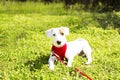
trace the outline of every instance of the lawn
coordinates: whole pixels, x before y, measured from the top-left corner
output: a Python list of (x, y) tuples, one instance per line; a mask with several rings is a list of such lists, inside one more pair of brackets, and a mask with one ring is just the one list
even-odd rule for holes
[[(74, 67), (76, 66), (81, 70), (91, 77), (95, 80), (120, 80), (120, 12), (113, 12), (99, 13), (95, 12), (85, 11), (81, 9), (79, 11), (70, 9), (69, 10), (63, 9), (64, 5), (61, 3), (45, 5), (42, 3), (38, 3), (28, 2), (24, 3), (14, 2), (1, 2), (0, 5), (0, 79), (3, 80), (86, 80), (88, 79), (84, 77), (74, 71)], [(84, 65), (84, 62), (86, 62), (86, 59), (82, 57), (76, 56), (73, 63), (71, 68), (67, 67), (65, 67), (59, 62), (55, 62), (55, 70), (51, 71), (48, 67), (48, 61), (50, 53), (52, 41), (53, 40), (46, 37), (45, 32), (48, 29), (57, 27), (61, 26), (65, 26), (69, 27), (70, 31), (70, 33), (67, 37), (68, 42), (69, 41), (74, 40), (78, 38), (83, 38), (87, 40), (90, 44), (92, 48), (92, 53), (93, 61), (91, 65)]]

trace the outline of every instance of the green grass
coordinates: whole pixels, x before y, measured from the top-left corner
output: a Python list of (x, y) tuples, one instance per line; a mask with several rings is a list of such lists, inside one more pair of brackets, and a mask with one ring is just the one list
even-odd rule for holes
[[(74, 67), (76, 66), (80, 68), (80, 69), (90, 76), (95, 80), (119, 80), (120, 78), (120, 33), (119, 35), (120, 29), (120, 12), (113, 12), (101, 13), (89, 12), (81, 10), (80, 11), (72, 10), (65, 10), (63, 4), (53, 4), (45, 5), (41, 3), (35, 3), (31, 2), (23, 3), (10, 2), (8, 3), (0, 3), (0, 79), (5, 80), (87, 80), (87, 79), (74, 71)], [(53, 71), (49, 70), (48, 65), (48, 59), (50, 54), (51, 46), (52, 39), (47, 38), (45, 34), (45, 31), (50, 28), (54, 27), (58, 27), (59, 26), (68, 26), (70, 29), (70, 33), (68, 37), (67, 35), (67, 40), (69, 41), (74, 40), (78, 38), (84, 38), (89, 41), (90, 44), (92, 48), (92, 51), (93, 63), (89, 66), (82, 64), (87, 60), (84, 58), (76, 56), (72, 65), (73, 67), (71, 68), (65, 67), (61, 64), (58, 62), (55, 63), (55, 70)]]

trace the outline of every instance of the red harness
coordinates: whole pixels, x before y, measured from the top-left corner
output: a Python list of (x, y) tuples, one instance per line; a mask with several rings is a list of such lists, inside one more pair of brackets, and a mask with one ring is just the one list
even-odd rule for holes
[(57, 47), (53, 45), (52, 47), (53, 55), (51, 56), (55, 56), (54, 53), (58, 55), (62, 61), (65, 57), (66, 50), (67, 48), (67, 44), (65, 44), (61, 47)]

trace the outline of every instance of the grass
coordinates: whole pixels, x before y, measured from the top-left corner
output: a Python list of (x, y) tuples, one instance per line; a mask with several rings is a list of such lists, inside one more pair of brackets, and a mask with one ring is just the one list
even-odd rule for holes
[[(120, 56), (119, 58), (120, 52), (120, 36), (119, 32), (120, 28), (120, 21), (119, 23), (120, 17), (120, 12), (113, 12), (101, 13), (89, 12), (81, 10), (80, 11), (72, 10), (65, 10), (63, 4), (53, 4), (45, 5), (42, 3), (36, 3), (30, 2), (24, 3), (12, 2), (2, 3), (4, 2), (0, 3), (0, 79), (5, 80), (86, 80), (86, 78), (80, 75), (74, 71), (74, 67), (76, 66), (80, 68), (80, 69), (90, 76), (95, 80), (119, 80), (120, 78)], [(90, 44), (92, 48), (93, 63), (89, 66), (82, 64), (87, 60), (84, 58), (76, 56), (72, 65), (73, 67), (71, 68), (65, 67), (58, 62), (55, 63), (55, 70), (53, 71), (49, 70), (48, 65), (48, 60), (50, 53), (51, 46), (51, 42), (52, 40), (47, 38), (45, 34), (45, 31), (50, 28), (54, 27), (58, 27), (59, 26), (68, 26), (70, 29), (70, 35), (66, 37), (68, 41), (74, 40), (78, 38), (84, 38), (89, 41)]]

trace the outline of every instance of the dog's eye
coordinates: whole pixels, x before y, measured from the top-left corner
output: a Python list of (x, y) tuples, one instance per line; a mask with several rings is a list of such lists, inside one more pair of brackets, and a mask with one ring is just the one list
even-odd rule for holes
[(53, 36), (56, 36), (54, 33)]

